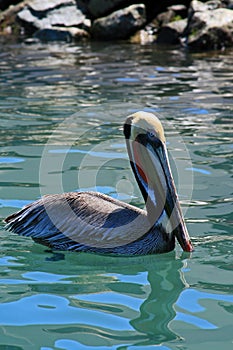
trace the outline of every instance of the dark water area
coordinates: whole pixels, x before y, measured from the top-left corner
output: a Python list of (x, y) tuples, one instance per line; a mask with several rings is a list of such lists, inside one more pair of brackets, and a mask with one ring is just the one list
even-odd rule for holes
[(233, 72), (233, 51), (197, 54), (174, 49), (123, 44), (89, 43), (80, 45), (1, 45), (0, 55), (0, 220), (44, 194), (87, 189), (96, 190), (143, 208), (144, 204), (129, 165), (122, 128), (126, 116), (138, 110), (159, 112), (165, 130), (171, 165), (186, 223), (196, 250), (191, 254), (182, 253), (178, 245), (174, 252), (161, 255), (123, 258), (85, 254), (53, 252), (25, 237), (19, 237), (6, 231), (1, 221), (0, 260), (0, 349), (8, 350), (35, 349), (47, 350), (56, 349), (161, 349), (198, 349), (227, 350), (232, 348), (233, 276), (232, 242), (233, 222), (232, 178)]

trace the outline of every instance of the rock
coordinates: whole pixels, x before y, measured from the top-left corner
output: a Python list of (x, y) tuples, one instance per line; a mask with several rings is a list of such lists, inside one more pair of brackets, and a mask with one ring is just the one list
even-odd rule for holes
[(198, 0), (192, 0), (188, 11), (189, 15), (188, 17), (190, 18), (192, 17), (194, 13), (201, 12), (203, 12), (216, 9), (222, 7), (223, 7), (223, 2), (222, 4), (221, 0), (210, 0), (204, 3)]
[(90, 38), (90, 34), (86, 30), (74, 27), (70, 27), (66, 29), (71, 33), (72, 37), (75, 41), (79, 41), (81, 40)]
[(70, 38), (75, 38), (75, 40), (83, 34), (84, 39), (89, 35), (85, 29), (90, 28), (91, 23), (77, 6), (74, 0), (53, 0), (49, 1), (41, 0), (31, 0), (23, 10), (18, 13), (18, 19), (25, 29), (28, 34), (33, 34), (36, 30), (36, 37), (43, 41), (70, 41)]
[(134, 44), (139, 44), (144, 45), (152, 43), (155, 41), (155, 36), (150, 34), (147, 30), (143, 29), (142, 29), (138, 31), (131, 37), (130, 38), (130, 42)]
[(34, 38), (38, 39), (43, 42), (56, 41), (72, 42), (72, 37), (69, 31), (63, 28), (58, 28), (60, 29), (54, 28), (44, 28), (46, 29), (41, 29), (36, 32), (35, 31)]
[(73, 0), (32, 0), (28, 3), (28, 6), (32, 11), (44, 13), (45, 16), (45, 12), (49, 11), (53, 9), (58, 8), (62, 6), (69, 5), (75, 5), (75, 1)]
[(227, 47), (233, 46), (233, 11), (225, 8), (219, 8), (214, 10), (196, 11), (193, 15), (189, 23), (188, 28), (189, 34), (187, 43), (190, 48), (203, 50), (210, 49), (221, 49)]
[(174, 11), (176, 14), (181, 16), (182, 17), (186, 17), (187, 13), (187, 7), (183, 4), (175, 4), (170, 6), (166, 9)]
[(37, 18), (39, 17), (34, 16), (28, 7), (25, 7), (18, 13), (17, 18), (22, 25), (25, 29), (27, 33), (31, 34), (34, 33), (35, 30), (39, 29), (43, 29), (43, 27), (50, 27), (49, 21), (45, 18), (43, 19)]
[(159, 44), (166, 44), (171, 45), (175, 44), (176, 45), (181, 43), (181, 37), (183, 34), (183, 32), (187, 25), (187, 19), (183, 19), (187, 16), (188, 11), (187, 7), (183, 5), (172, 5), (167, 8), (167, 11), (161, 13), (157, 16), (153, 22), (157, 23), (158, 31), (155, 42)]
[(144, 27), (144, 28), (139, 30), (134, 34), (130, 37), (130, 42), (133, 43), (145, 45), (145, 44), (149, 44), (155, 42), (157, 33), (157, 26), (152, 22)]
[[(49, 1), (47, 11), (44, 3), (37, 4), (38, 0), (36, 0), (29, 3), (28, 6), (18, 13), (18, 17), (25, 26), (29, 25), (33, 28), (37, 29), (48, 28), (61, 25), (65, 27), (78, 26), (82, 25), (84, 23), (88, 23), (85, 16), (83, 14), (76, 6), (75, 4), (72, 4), (70, 0), (64, 0), (64, 4), (65, 5), (61, 6), (61, 0), (53, 0), (51, 3)], [(56, 6), (59, 2), (59, 7), (57, 8), (52, 6), (52, 3)]]
[(12, 35), (13, 34), (17, 37), (21, 35), (21, 28), (19, 24), (16, 20), (18, 12), (22, 10), (26, 5), (28, 1), (24, 1), (14, 6), (9, 6), (9, 1), (8, 4), (9, 7), (4, 11), (0, 12), (0, 34), (8, 34)]
[(123, 39), (129, 38), (132, 34), (142, 27), (146, 22), (146, 16), (145, 5), (141, 4), (136, 5), (132, 5), (126, 8), (116, 11), (112, 13), (108, 16), (97, 19), (93, 22), (92, 29), (92, 35), (94, 38), (106, 40)]
[(152, 21), (158, 14), (168, 11), (166, 10), (171, 10), (175, 11), (176, 14), (181, 16), (182, 19), (183, 15), (183, 8), (186, 14), (189, 7), (191, 0), (161, 0), (163, 1), (155, 0), (144, 0), (141, 2), (145, 3), (147, 11), (147, 16), (149, 21)]
[(203, 12), (208, 10), (208, 6), (204, 3), (200, 1), (194, 0), (193, 0), (190, 5), (190, 11), (194, 12), (192, 13), (197, 12)]
[(233, 10), (233, 0), (210, 0), (206, 1), (190, 0), (166, 0), (162, 1), (140, 0), (136, 0), (29, 0), (0, 0), (0, 9), (6, 9), (0, 13), (0, 35), (14, 35), (18, 38), (24, 34), (35, 35), (34, 40), (38, 38), (43, 41), (65, 41), (78, 40), (92, 36), (94, 39), (107, 40), (129, 39), (133, 42), (144, 44), (152, 43), (179, 44), (185, 42), (188, 47), (200, 50), (225, 48), (233, 45)]
[(46, 22), (48, 21), (51, 26), (58, 26), (60, 25), (66, 27), (78, 26), (82, 25), (86, 19), (82, 12), (74, 5), (69, 5), (65, 6), (60, 7), (62, 8), (53, 9), (55, 10), (49, 12), (45, 18)]
[(185, 5), (179, 4), (181, 5), (174, 5), (170, 6), (165, 10), (167, 11), (162, 12), (155, 17), (155, 21), (157, 22), (159, 27), (166, 25), (171, 22), (180, 20), (186, 18), (188, 13), (188, 9)]
[(156, 43), (161, 44), (170, 44), (168, 45), (180, 44), (183, 33), (187, 25), (187, 21), (186, 19), (182, 19), (177, 21), (171, 22), (164, 26), (159, 30), (157, 38)]
[(112, 12), (122, 7), (125, 7), (125, 3), (128, 1), (122, 0), (77, 0), (78, 5), (80, 5), (80, 7), (84, 7), (87, 13), (93, 18), (99, 18), (108, 15)]
[(206, 2), (206, 4), (209, 10), (213, 10), (218, 8), (222, 8), (223, 6), (222, 1), (220, 0), (210, 0)]
[(159, 27), (161, 27), (169, 23), (175, 15), (175, 12), (174, 11), (170, 9), (165, 12), (160, 13), (156, 18), (156, 20), (158, 23)]
[(35, 32), (34, 37), (34, 38), (38, 39), (43, 42), (57, 41), (70, 42), (74, 40), (78, 41), (81, 39), (90, 37), (89, 36), (89, 34), (85, 31), (81, 29), (73, 27), (66, 28), (62, 27), (55, 27), (51, 28), (41, 29)]

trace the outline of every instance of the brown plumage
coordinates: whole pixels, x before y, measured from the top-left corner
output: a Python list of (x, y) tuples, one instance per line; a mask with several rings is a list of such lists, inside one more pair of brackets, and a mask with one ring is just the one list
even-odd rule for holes
[(85, 251), (110, 254), (123, 255), (149, 254), (166, 252), (174, 249), (176, 236), (184, 251), (189, 251), (193, 250), (180, 208), (168, 160), (163, 129), (159, 120), (154, 114), (143, 112), (137, 112), (126, 119), (124, 130), (128, 152), (132, 169), (145, 201), (146, 209), (145, 211), (97, 192), (73, 192), (61, 194), (44, 196), (39, 200), (26, 206), (20, 211), (6, 218), (7, 229), (23, 236), (29, 236), (39, 243), (61, 250)]

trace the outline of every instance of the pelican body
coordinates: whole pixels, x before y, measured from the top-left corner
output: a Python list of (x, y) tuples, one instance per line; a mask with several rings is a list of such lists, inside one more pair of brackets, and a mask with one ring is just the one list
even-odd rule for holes
[(62, 250), (92, 252), (103, 254), (126, 255), (142, 255), (168, 252), (174, 249), (176, 237), (184, 251), (191, 252), (193, 249), (185, 223), (183, 218), (170, 168), (165, 141), (164, 131), (161, 123), (156, 115), (144, 112), (137, 112), (127, 117), (124, 126), (124, 132), (130, 163), (136, 180), (144, 198), (146, 209), (143, 210), (100, 193), (96, 192), (73, 192), (44, 196), (40, 199), (24, 207), (18, 212), (11, 215), (5, 219), (7, 229), (22, 236), (29, 236), (37, 242), (57, 250)]

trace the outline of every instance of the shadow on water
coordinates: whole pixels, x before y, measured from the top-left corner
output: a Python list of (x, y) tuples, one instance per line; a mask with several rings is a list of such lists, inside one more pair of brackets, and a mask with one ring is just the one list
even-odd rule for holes
[[(185, 286), (182, 270), (184, 264), (181, 258), (177, 258), (175, 252), (162, 255), (128, 258), (110, 257), (87, 254), (65, 253), (64, 256), (46, 251), (36, 245), (32, 245), (29, 251), (20, 252), (20, 256), (11, 256), (8, 262), (8, 268), (12, 270), (11, 275), (15, 274), (15, 279), (7, 280), (7, 274), (2, 277), (2, 282), (8, 283), (8, 293), (2, 296), (2, 303), (0, 307), (0, 334), (1, 344), (12, 344), (12, 331), (16, 342), (24, 349), (30, 344), (45, 346), (53, 346), (58, 343), (64, 338), (77, 344), (80, 348), (88, 346), (111, 346), (131, 344), (143, 346), (159, 344), (180, 338), (172, 330), (168, 324), (176, 317), (174, 305)], [(13, 288), (11, 293), (9, 290), (11, 283)], [(14, 284), (18, 284), (17, 293)]]

